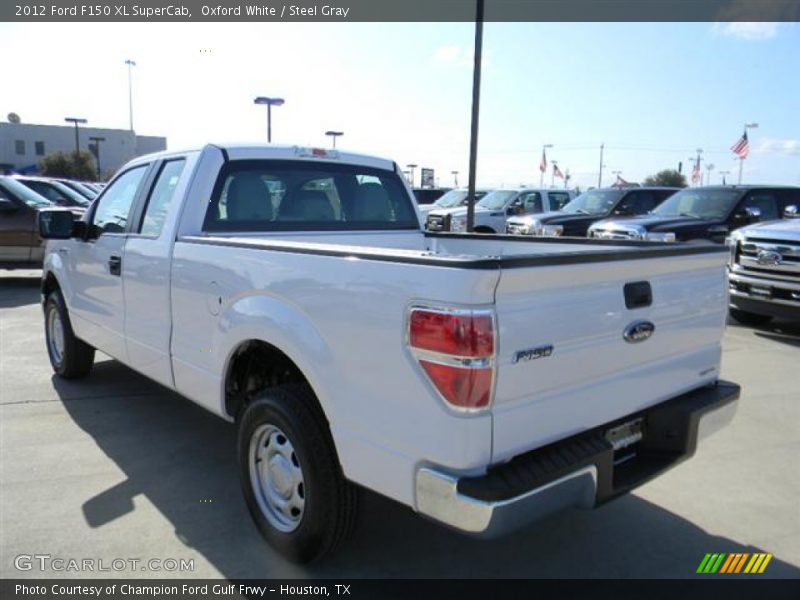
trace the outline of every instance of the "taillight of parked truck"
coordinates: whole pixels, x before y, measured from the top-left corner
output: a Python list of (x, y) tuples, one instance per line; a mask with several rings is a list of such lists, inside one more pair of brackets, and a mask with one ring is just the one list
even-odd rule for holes
[(495, 346), (493, 313), (483, 310), (447, 310), (416, 307), (411, 309), (409, 321), (409, 344), (424, 373), (445, 401), (452, 407), (459, 410), (470, 411), (486, 409), (491, 404), (494, 373), (494, 356)]

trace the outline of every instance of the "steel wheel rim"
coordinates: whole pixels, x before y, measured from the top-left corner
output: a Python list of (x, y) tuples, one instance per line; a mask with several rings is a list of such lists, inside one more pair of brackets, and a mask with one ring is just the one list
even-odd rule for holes
[(47, 324), (48, 330), (48, 349), (55, 364), (60, 365), (63, 359), (64, 349), (65, 344), (64, 339), (64, 329), (62, 320), (58, 311), (54, 306), (49, 311)]
[(286, 533), (294, 531), (300, 524), (304, 515), (305, 501), (305, 486), (303, 472), (295, 450), (288, 436), (277, 426), (270, 424), (265, 424), (258, 427), (251, 436), (248, 455), (251, 485), (258, 505), (263, 515), (274, 528)]

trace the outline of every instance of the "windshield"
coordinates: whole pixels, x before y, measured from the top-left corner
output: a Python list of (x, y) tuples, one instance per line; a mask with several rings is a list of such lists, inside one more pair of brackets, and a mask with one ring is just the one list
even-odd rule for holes
[[(464, 205), (466, 205), (468, 194), (468, 190), (451, 190), (435, 201), (434, 206), (438, 208), (452, 208)], [(486, 191), (475, 190), (475, 197), (478, 201), (486, 195)]]
[(562, 207), (562, 212), (592, 215), (601, 215), (608, 214), (613, 208), (622, 196), (624, 192), (613, 190), (599, 191), (601, 190), (593, 190), (582, 194)]
[(5, 189), (27, 205), (33, 208), (45, 208), (52, 207), (53, 203), (14, 179), (4, 178), (0, 180), (0, 185)]
[(90, 204), (89, 200), (81, 194), (70, 187), (58, 181), (50, 181), (48, 183), (57, 189), (61, 194), (69, 199), (74, 204), (86, 207)]
[(653, 210), (652, 214), (671, 217), (688, 216), (703, 219), (724, 219), (733, 208), (741, 195), (741, 191), (728, 189), (700, 189), (687, 189), (679, 192), (670, 197)]
[(483, 208), (491, 210), (497, 210), (502, 209), (514, 198), (518, 195), (518, 192), (514, 190), (497, 190), (487, 194), (487, 195), (476, 204)]

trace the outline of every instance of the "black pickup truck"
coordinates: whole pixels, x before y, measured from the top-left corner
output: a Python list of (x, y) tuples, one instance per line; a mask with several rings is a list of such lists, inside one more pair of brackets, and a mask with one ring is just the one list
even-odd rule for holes
[(612, 239), (629, 239), (661, 241), (708, 241), (722, 243), (731, 231), (756, 222), (780, 219), (788, 205), (800, 205), (800, 187), (748, 185), (744, 186), (715, 186), (687, 188), (671, 196), (647, 215), (630, 218), (611, 218), (596, 222), (589, 228), (588, 237)]

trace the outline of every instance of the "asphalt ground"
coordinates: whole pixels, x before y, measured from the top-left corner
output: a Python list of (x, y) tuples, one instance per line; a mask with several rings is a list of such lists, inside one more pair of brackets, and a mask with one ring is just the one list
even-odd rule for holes
[[(83, 381), (68, 382), (54, 378), (45, 351), (37, 271), (0, 272), (0, 577), (152, 577), (243, 578), (356, 577), (615, 578), (692, 578), (706, 552), (765, 552), (775, 554), (762, 577), (800, 577), (800, 325), (781, 321), (757, 330), (730, 323), (725, 334), (722, 375), (744, 387), (734, 424), (705, 441), (694, 458), (626, 496), (594, 511), (569, 511), (513, 535), (494, 541), (472, 540), (418, 517), (410, 509), (372, 493), (364, 492), (362, 518), (354, 538), (335, 555), (317, 565), (297, 566), (282, 559), (263, 542), (251, 521), (241, 495), (234, 455), (235, 427), (101, 354), (91, 375)], [(143, 561), (120, 571), (61, 571), (53, 568), (17, 570), (19, 555), (92, 560), (108, 568), (115, 559)], [(193, 571), (164, 571), (167, 559), (193, 561)], [(150, 559), (163, 560), (161, 570), (141, 570)]]

